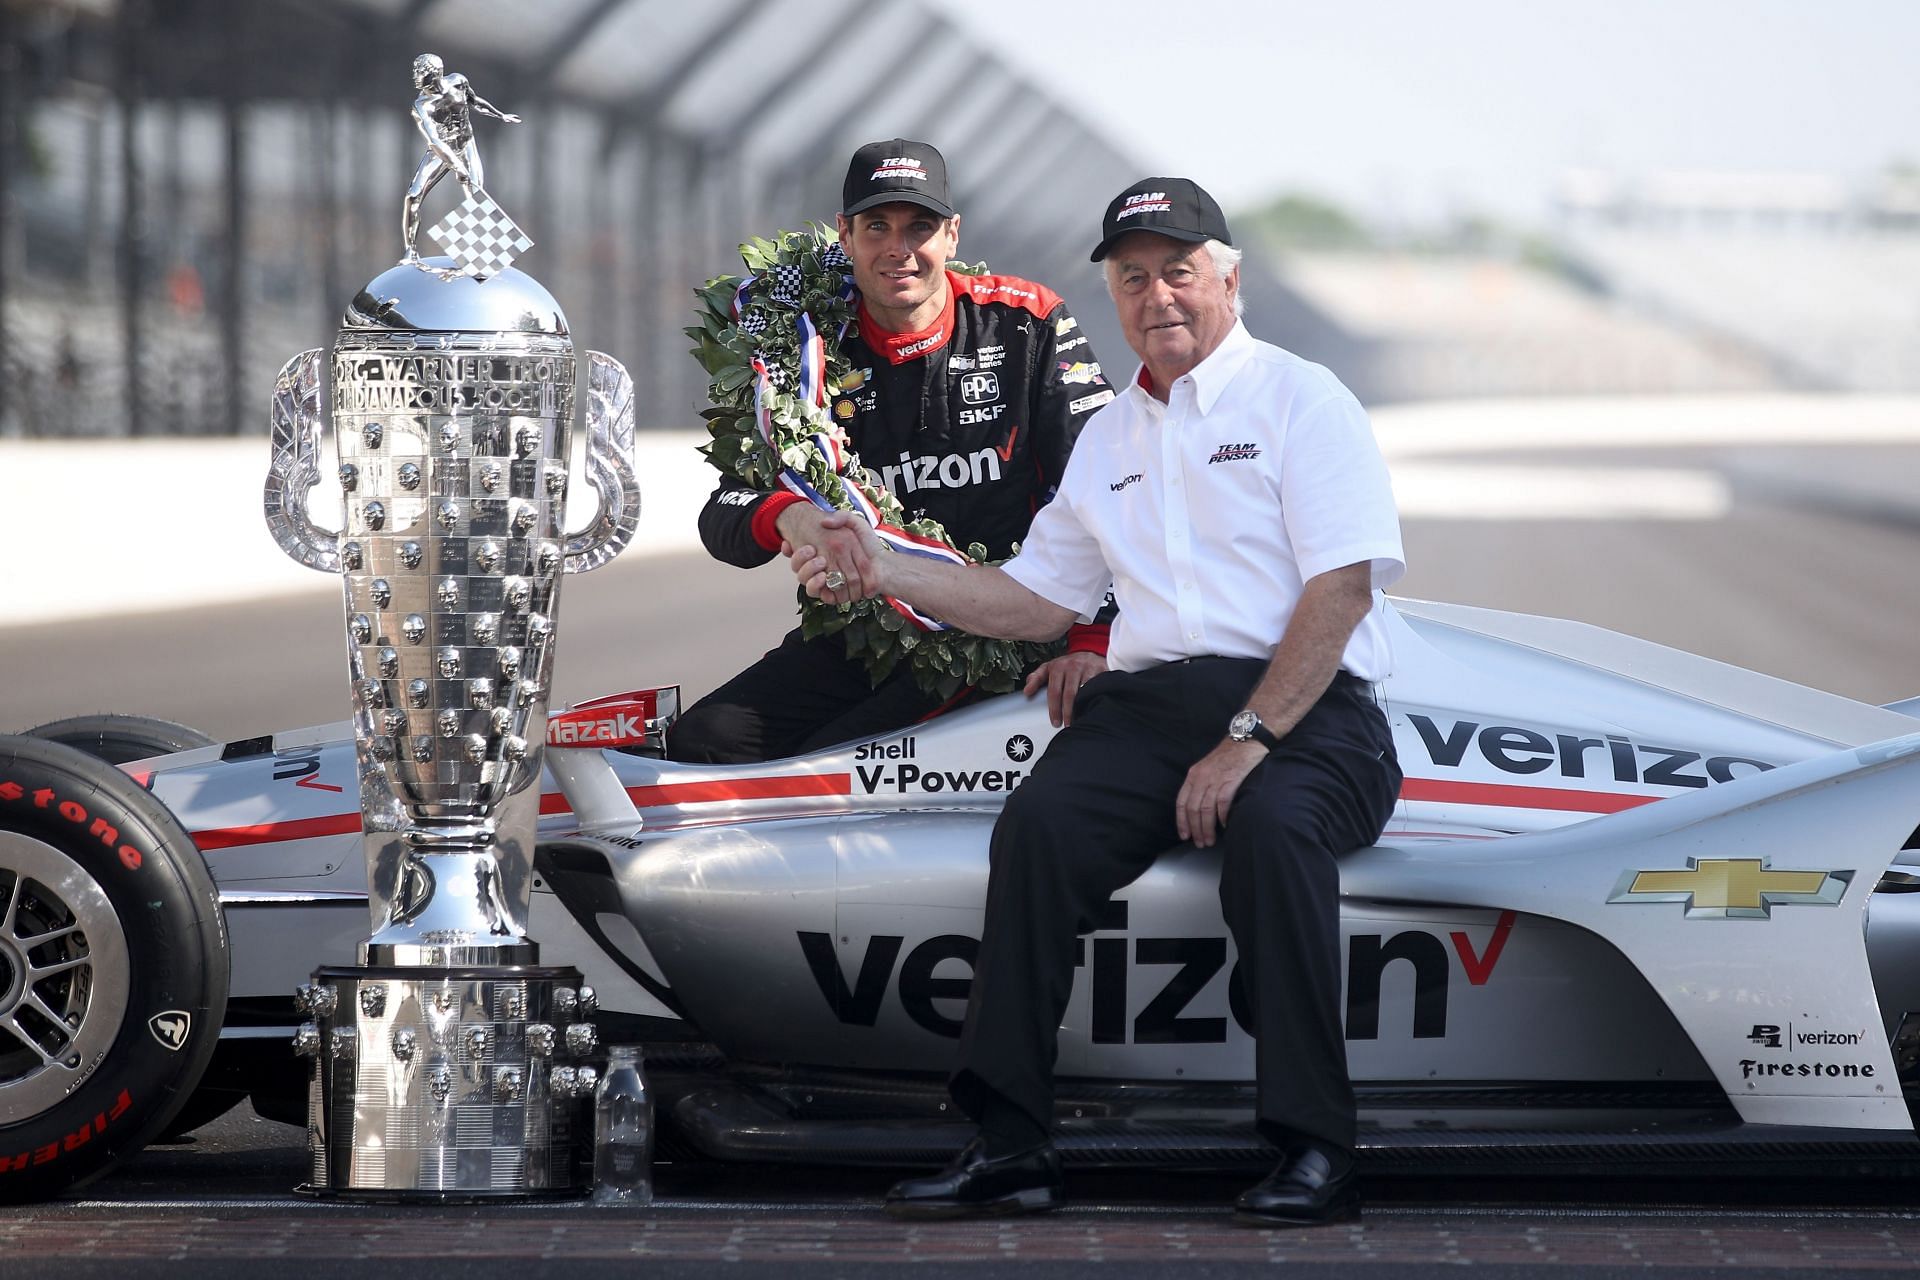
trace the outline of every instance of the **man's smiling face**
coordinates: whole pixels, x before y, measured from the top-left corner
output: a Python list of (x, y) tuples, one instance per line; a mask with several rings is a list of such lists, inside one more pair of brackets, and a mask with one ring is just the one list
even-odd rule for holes
[(949, 219), (911, 202), (891, 202), (838, 218), (839, 241), (849, 258), (863, 303), (878, 322), (895, 332), (913, 332), (937, 317), (944, 303), (945, 267), (957, 248), (958, 216)]
[(1194, 368), (1224, 340), (1236, 322), (1234, 302), (1240, 281), (1237, 267), (1222, 278), (1204, 244), (1178, 240), (1149, 231), (1135, 231), (1119, 239), (1107, 254), (1106, 267), (1126, 341), (1162, 387)]

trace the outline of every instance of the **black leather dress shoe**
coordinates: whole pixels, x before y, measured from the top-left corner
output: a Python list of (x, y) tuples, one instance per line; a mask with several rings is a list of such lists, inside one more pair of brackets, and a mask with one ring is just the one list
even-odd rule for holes
[(986, 1157), (984, 1141), (976, 1136), (940, 1173), (901, 1181), (888, 1191), (883, 1208), (891, 1216), (905, 1218), (948, 1218), (1020, 1214), (1050, 1210), (1061, 1202), (1061, 1173), (1058, 1155), (1049, 1142), (1022, 1152), (992, 1160)]
[(1291, 1150), (1268, 1177), (1239, 1196), (1235, 1204), (1235, 1222), (1253, 1226), (1311, 1226), (1358, 1218), (1361, 1204), (1353, 1161), (1350, 1153), (1316, 1143), (1304, 1143)]

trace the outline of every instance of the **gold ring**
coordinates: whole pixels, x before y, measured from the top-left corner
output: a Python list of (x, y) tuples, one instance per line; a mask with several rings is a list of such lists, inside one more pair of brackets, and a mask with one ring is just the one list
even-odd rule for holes
[(831, 590), (838, 590), (844, 588), (846, 584), (846, 578), (840, 570), (829, 570), (825, 576), (824, 582), (826, 587)]

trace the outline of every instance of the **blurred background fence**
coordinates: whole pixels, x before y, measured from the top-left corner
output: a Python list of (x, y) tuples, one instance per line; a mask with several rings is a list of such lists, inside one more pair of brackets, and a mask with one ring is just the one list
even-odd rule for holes
[[(961, 256), (1043, 281), (1066, 296), (1117, 376), (1133, 367), (1086, 254), (1106, 198), (1148, 169), (1105, 129), (1127, 127), (996, 53), (1029, 35), (966, 23), (955, 0), (0, 0), (0, 437), (261, 433), (274, 374), (291, 353), (328, 343), (351, 292), (398, 256), (401, 195), (424, 146), (409, 118), (411, 57), (432, 50), (523, 125), (478, 121), (490, 189), (538, 243), (521, 262), (563, 301), (581, 345), (613, 352), (636, 373), (647, 427), (692, 425), (705, 387), (682, 338), (694, 285), (739, 266), (734, 247), (747, 236), (833, 216), (846, 157), (860, 142), (901, 135), (931, 139), (947, 153), (964, 216)], [(1873, 179), (1814, 173), (1564, 171), (1544, 222), (1517, 229), (1476, 213), (1386, 230), (1310, 194), (1284, 192), (1230, 215), (1248, 255), (1244, 285), (1254, 331), (1332, 367), (1369, 403), (1469, 396), (1920, 389), (1920, 169), (1893, 160)], [(1233, 118), (1256, 161), (1286, 142), (1276, 121)], [(428, 199), (429, 225), (458, 193), (446, 183)]]

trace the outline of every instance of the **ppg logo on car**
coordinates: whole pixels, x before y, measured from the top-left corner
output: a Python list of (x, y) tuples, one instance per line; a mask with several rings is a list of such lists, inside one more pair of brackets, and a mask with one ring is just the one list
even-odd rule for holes
[(993, 402), (999, 398), (1000, 391), (997, 374), (990, 372), (974, 372), (963, 377), (960, 382), (960, 389), (963, 401), (970, 405), (979, 405)]

